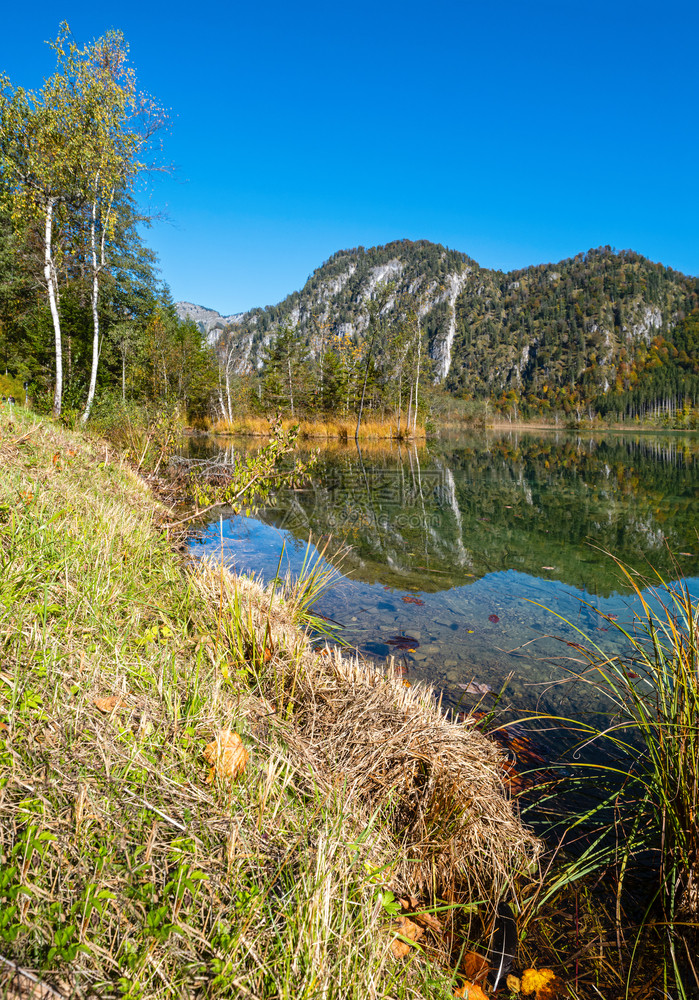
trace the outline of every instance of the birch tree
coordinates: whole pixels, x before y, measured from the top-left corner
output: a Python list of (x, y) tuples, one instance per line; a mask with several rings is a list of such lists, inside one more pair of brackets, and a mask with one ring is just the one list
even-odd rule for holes
[(42, 238), (41, 278), (45, 287), (53, 324), (55, 347), (54, 415), (60, 415), (63, 389), (63, 351), (60, 315), (59, 274), (62, 258), (82, 256), (90, 281), (90, 296), (93, 332), (92, 359), (87, 399), (81, 420), (86, 422), (94, 399), (101, 342), (100, 315), (100, 285), (108, 266), (111, 245), (118, 214), (139, 173), (146, 168), (142, 157), (153, 136), (166, 122), (166, 115), (153, 99), (137, 91), (134, 74), (127, 64), (128, 49), (120, 32), (110, 31), (104, 37), (80, 49), (71, 39), (67, 23), (63, 23), (53, 47), (57, 60), (56, 71), (39, 92), (12, 86), (7, 76), (0, 77), (0, 169), (16, 226), (40, 226)]
[(59, 266), (69, 228), (68, 209), (79, 203), (82, 197), (81, 185), (82, 119), (74, 83), (65, 71), (64, 41), (68, 31), (67, 25), (61, 25), (61, 33), (53, 46), (57, 54), (57, 71), (38, 92), (12, 87), (6, 75), (0, 76), (0, 170), (16, 228), (37, 227), (41, 233), (42, 256), (36, 267), (37, 275), (46, 292), (53, 325), (55, 352), (54, 416), (60, 416), (63, 387), (63, 351), (59, 307)]
[(85, 142), (82, 166), (85, 202), (88, 207), (89, 257), (91, 280), (91, 305), (93, 332), (92, 360), (87, 400), (80, 420), (84, 424), (89, 417), (95, 394), (101, 342), (99, 299), (101, 282), (107, 268), (108, 249), (115, 232), (118, 213), (124, 193), (132, 190), (137, 177), (147, 166), (142, 158), (153, 137), (165, 124), (168, 116), (153, 98), (137, 90), (134, 70), (128, 66), (128, 48), (120, 31), (110, 31), (104, 37), (80, 50), (71, 43), (68, 56), (68, 72), (74, 80), (82, 101), (85, 120)]

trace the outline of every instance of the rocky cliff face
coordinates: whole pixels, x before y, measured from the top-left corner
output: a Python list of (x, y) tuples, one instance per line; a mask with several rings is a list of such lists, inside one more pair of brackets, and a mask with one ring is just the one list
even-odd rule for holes
[(192, 319), (202, 332), (206, 334), (212, 343), (216, 341), (223, 330), (229, 327), (238, 325), (246, 314), (242, 313), (227, 316), (223, 316), (214, 310), (188, 302), (177, 302), (176, 307), (177, 315), (181, 320)]
[(553, 381), (592, 379), (601, 392), (613, 383), (620, 364), (659, 333), (667, 333), (699, 300), (699, 282), (628, 251), (617, 253), (606, 247), (550, 265), (540, 265), (507, 274), (483, 268), (465, 254), (426, 241), (414, 242), (403, 240), (380, 247), (340, 251), (315, 271), (302, 289), (275, 306), (226, 317), (190, 303), (178, 303), (178, 314), (192, 317), (207, 334), (236, 355), (238, 365), (256, 368), (275, 331), (289, 324), (313, 352), (321, 337), (348, 336), (361, 341), (369, 324), (369, 303), (381, 285), (390, 285), (382, 314), (389, 328), (402, 324), (411, 312), (419, 317), (433, 361), (433, 377), (451, 390), (490, 393)]

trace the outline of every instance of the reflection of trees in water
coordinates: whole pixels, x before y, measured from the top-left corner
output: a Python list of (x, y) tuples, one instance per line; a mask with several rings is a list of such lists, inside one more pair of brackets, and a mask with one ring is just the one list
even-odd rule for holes
[(511, 433), (500, 437), (480, 437), (439, 442), (428, 451), (402, 445), (382, 453), (354, 448), (322, 453), (311, 490), (280, 493), (277, 506), (262, 513), (262, 518), (301, 537), (331, 535), (338, 548), (345, 542), (350, 548), (342, 567), (359, 579), (435, 591), (462, 584), (491, 571), (511, 568), (537, 576), (548, 576), (601, 595), (623, 588), (609, 559), (589, 543), (609, 551), (641, 570), (649, 562), (663, 573), (676, 576), (670, 553), (691, 550), (695, 556), (681, 558), (685, 574), (699, 572), (695, 529), (699, 438), (600, 437), (557, 434), (540, 436)]

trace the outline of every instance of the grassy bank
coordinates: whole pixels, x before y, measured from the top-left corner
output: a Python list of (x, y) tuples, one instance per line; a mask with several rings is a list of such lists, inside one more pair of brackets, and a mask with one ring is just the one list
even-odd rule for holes
[[(356, 419), (328, 419), (320, 417), (292, 419), (285, 417), (281, 423), (286, 430), (298, 423), (300, 429), (299, 436), (303, 439), (320, 439), (347, 441), (355, 439)], [(362, 421), (359, 433), (359, 440), (420, 439), (426, 436), (425, 427), (420, 423), (407, 433), (407, 415), (403, 415), (399, 431), (396, 418), (386, 419), (367, 419)], [(232, 421), (220, 420), (211, 425), (210, 429), (213, 433), (243, 436), (267, 436), (269, 432), (269, 420), (265, 417), (248, 415), (239, 417)]]
[[(109, 445), (17, 410), (14, 422), (0, 427), (0, 817), (0, 955), (6, 994), (148, 997), (447, 997), (453, 994), (455, 963), (475, 942), (485, 952), (496, 906), (532, 868), (539, 846), (520, 824), (503, 792), (501, 753), (470, 725), (454, 725), (436, 712), (431, 695), (334, 652), (314, 649), (306, 634), (308, 593), (302, 584), (270, 591), (216, 568), (194, 567), (167, 543), (164, 527), (173, 517)], [(396, 948), (397, 934), (420, 944)]]

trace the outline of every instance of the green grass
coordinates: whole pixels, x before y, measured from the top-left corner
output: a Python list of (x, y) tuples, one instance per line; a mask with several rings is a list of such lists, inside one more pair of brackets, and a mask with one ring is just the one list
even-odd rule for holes
[[(292, 726), (293, 673), (308, 645), (296, 626), (306, 621), (320, 580), (314, 573), (301, 586), (259, 598), (275, 631), (269, 657), (265, 634), (245, 603), (208, 584), (167, 542), (161, 526), (172, 518), (110, 445), (17, 410), (14, 424), (0, 427), (0, 955), (21, 969), (7, 995), (36, 978), (65, 996), (140, 997), (408, 998), (452, 996), (452, 975), (440, 970), (436, 943), (399, 962), (392, 957), (387, 890), (409, 891), (409, 883), (389, 883), (399, 862), (410, 871), (405, 842), (386, 824), (381, 809), (360, 809), (337, 773), (330, 779), (299, 752)], [(237, 781), (209, 777), (203, 749), (227, 728), (238, 733), (251, 756), (246, 770)]]
[[(613, 884), (603, 923), (617, 957), (615, 973), (621, 996), (633, 995), (641, 977), (657, 978), (674, 997), (694, 997), (699, 987), (699, 967), (695, 959), (699, 933), (699, 607), (676, 566), (678, 580), (669, 584), (657, 572), (653, 581), (647, 581), (616, 559), (617, 571), (633, 593), (638, 610), (629, 626), (607, 619), (626, 638), (626, 654), (614, 657), (571, 622), (567, 622), (581, 637), (575, 648), (586, 665), (583, 675), (610, 703), (606, 724), (594, 725), (571, 719), (547, 719), (577, 735), (579, 741), (563, 760), (571, 775), (563, 782), (556, 782), (548, 795), (549, 803), (594, 786), (599, 801), (587, 811), (567, 816), (567, 837), (586, 830), (589, 845), (578, 859), (554, 864), (549, 888), (542, 888), (530, 913), (536, 918), (551, 900), (558, 902), (576, 882)], [(584, 746), (589, 750), (583, 762), (577, 752)], [(589, 748), (593, 746), (599, 762), (591, 760)], [(626, 917), (629, 907), (637, 912), (633, 919)]]

